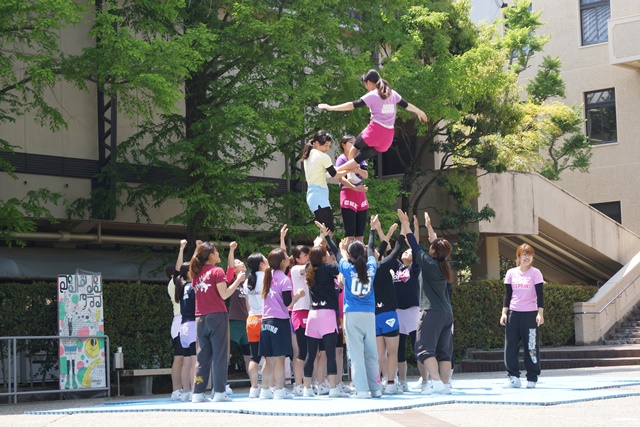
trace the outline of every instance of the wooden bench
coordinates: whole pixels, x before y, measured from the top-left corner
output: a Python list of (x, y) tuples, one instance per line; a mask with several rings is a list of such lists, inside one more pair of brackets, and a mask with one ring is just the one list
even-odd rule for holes
[(120, 375), (126, 377), (128, 376), (133, 378), (134, 391), (135, 395), (152, 395), (153, 377), (159, 375), (171, 375), (171, 368), (152, 368), (150, 369), (139, 369), (123, 370)]

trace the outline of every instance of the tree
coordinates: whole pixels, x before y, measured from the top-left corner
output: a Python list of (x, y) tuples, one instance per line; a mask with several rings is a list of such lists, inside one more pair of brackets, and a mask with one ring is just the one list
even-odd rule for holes
[[(55, 131), (66, 126), (63, 115), (50, 101), (50, 91), (64, 71), (68, 57), (59, 47), (59, 30), (72, 26), (80, 22), (84, 8), (73, 0), (43, 0), (37, 1), (15, 0), (5, 0), (0, 6), (0, 36), (3, 46), (0, 56), (0, 125), (15, 122), (18, 117), (31, 113), (38, 124)], [(15, 233), (35, 231), (36, 225), (32, 218), (46, 218), (50, 221), (56, 221), (45, 207), (49, 203), (57, 204), (62, 195), (43, 188), (29, 191), (24, 197), (0, 200), (0, 237), (10, 245), (14, 242), (24, 246), (24, 241), (14, 239)], [(15, 169), (9, 160), (11, 155), (18, 147), (7, 140), (0, 138), (0, 170), (16, 181)]]
[[(264, 230), (264, 223), (276, 226), (284, 217), (265, 219), (264, 214), (276, 211), (264, 206), (265, 201), (282, 206), (281, 201), (267, 197), (274, 192), (274, 181), (249, 179), (250, 173), (262, 170), (273, 159), (290, 163), (291, 179), (300, 179), (295, 169), (304, 142), (320, 127), (341, 128), (357, 120), (357, 116), (320, 116), (314, 107), (328, 92), (355, 99), (358, 88), (354, 83), (367, 65), (371, 40), (379, 37), (380, 21), (393, 11), (393, 2), (384, 9), (363, 1), (319, 1), (299, 2), (277, 1), (214, 2), (194, 1), (145, 2), (129, 0), (110, 4), (108, 9), (99, 14), (93, 32), (101, 37), (99, 45), (84, 55), (90, 65), (106, 54), (110, 65), (102, 70), (95, 66), (96, 80), (122, 101), (122, 89), (136, 88), (127, 77), (139, 58), (120, 48), (145, 41), (151, 45), (182, 46), (172, 50), (195, 59), (181, 82), (184, 88), (184, 112), (168, 112), (142, 122), (136, 135), (119, 144), (116, 164), (107, 172), (117, 177), (116, 198), (122, 206), (135, 209), (141, 220), (148, 219), (148, 206), (159, 207), (168, 200), (180, 199), (184, 211), (168, 221), (186, 224), (190, 243), (197, 238), (237, 238), (243, 235), (231, 230), (239, 223), (251, 230)], [(122, 178), (125, 171), (134, 172), (142, 178), (153, 170), (163, 171), (156, 181), (132, 185)], [(75, 213), (86, 215), (91, 205), (108, 198), (95, 197), (91, 200), (78, 200), (73, 207)], [(155, 59), (139, 69), (160, 69), (161, 58)], [(354, 14), (355, 10), (373, 17), (365, 24)], [(253, 241), (247, 238), (243, 250), (258, 244), (255, 233)], [(177, 66), (173, 60), (165, 60), (163, 67), (171, 68)], [(111, 83), (115, 78), (121, 78), (123, 85)]]

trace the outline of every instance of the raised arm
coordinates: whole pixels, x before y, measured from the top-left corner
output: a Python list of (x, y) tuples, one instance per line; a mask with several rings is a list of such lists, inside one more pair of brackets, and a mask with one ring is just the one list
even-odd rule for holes
[(427, 121), (427, 117), (425, 113), (414, 105), (410, 103), (408, 103), (406, 109), (408, 111), (417, 115), (420, 121), (426, 122)]
[(398, 209), (398, 217), (400, 221), (401, 225), (401, 234), (404, 234), (412, 250), (414, 261), (421, 251), (422, 253), (423, 250), (418, 243), (415, 238), (414, 234), (412, 233), (410, 228), (408, 215), (400, 209)]
[(373, 229), (371, 229), (370, 232), (368, 244), (367, 249), (367, 253), (368, 257), (375, 257), (375, 250), (374, 246), (375, 240), (375, 233)]
[(390, 254), (381, 261), (380, 264), (384, 264), (389, 263), (397, 259), (403, 247), (405, 240), (405, 236), (402, 234), (400, 234), (393, 249)]
[(320, 237), (325, 239), (328, 245), (330, 251), (336, 256), (336, 259), (339, 263), (342, 256), (340, 251), (331, 238), (328, 230), (325, 225), (315, 220), (315, 224), (319, 227), (320, 233)]
[(430, 244), (431, 243), (437, 239), (437, 235), (433, 229), (432, 226), (430, 218), (427, 212), (425, 212), (425, 222), (428, 232), (428, 236)]
[(178, 255), (175, 266), (175, 271), (180, 271), (181, 265), (183, 264), (184, 260), (184, 251), (187, 244), (187, 240), (183, 239), (180, 242), (179, 254)]
[(237, 247), (237, 242), (233, 241), (229, 244), (229, 250), (227, 267), (226, 274), (226, 280), (227, 284), (232, 284), (235, 273), (234, 270), (235, 255), (234, 254), (235, 250)]
[(287, 246), (285, 241), (286, 237), (288, 231), (287, 224), (284, 224), (281, 229), (280, 232), (280, 247), (283, 251), (287, 252)]

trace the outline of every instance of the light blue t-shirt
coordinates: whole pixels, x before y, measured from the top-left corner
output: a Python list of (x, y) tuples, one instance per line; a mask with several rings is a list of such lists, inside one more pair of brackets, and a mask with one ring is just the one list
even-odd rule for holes
[(355, 312), (375, 312), (375, 298), (373, 284), (374, 279), (377, 268), (377, 263), (374, 257), (370, 256), (367, 261), (367, 275), (369, 278), (369, 282), (365, 284), (360, 282), (354, 265), (344, 259), (340, 260), (338, 267), (345, 279), (344, 290), (344, 313)]

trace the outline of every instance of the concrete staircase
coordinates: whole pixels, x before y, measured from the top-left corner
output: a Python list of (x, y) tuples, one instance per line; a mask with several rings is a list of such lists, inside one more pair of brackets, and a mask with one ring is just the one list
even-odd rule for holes
[(606, 345), (613, 345), (636, 344), (640, 345), (640, 306), (637, 306), (634, 311), (621, 322), (619, 327), (614, 330), (604, 341)]
[[(542, 370), (581, 368), (590, 367), (604, 367), (619, 366), (640, 365), (640, 344), (625, 345), (581, 346), (550, 348), (541, 348), (541, 356)], [(469, 350), (467, 358), (458, 364), (457, 368), (461, 372), (493, 372), (504, 371), (503, 350)], [(524, 365), (521, 361), (521, 371), (525, 371)]]

